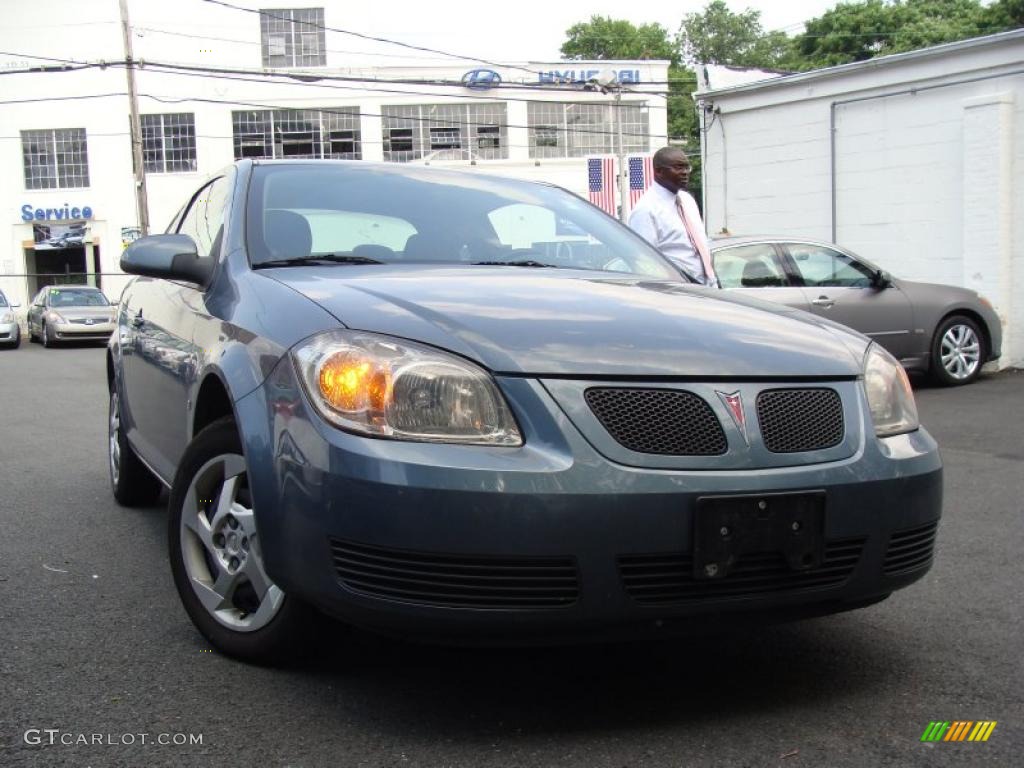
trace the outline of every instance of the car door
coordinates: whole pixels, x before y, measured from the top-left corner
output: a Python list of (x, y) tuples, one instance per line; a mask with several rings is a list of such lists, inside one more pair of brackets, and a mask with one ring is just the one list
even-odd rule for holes
[(911, 303), (897, 285), (890, 283), (883, 287), (876, 281), (876, 269), (833, 247), (815, 243), (788, 242), (782, 245), (792, 268), (799, 277), (812, 312), (860, 331), (877, 341), (899, 360), (911, 354), (913, 315)]
[(721, 246), (715, 249), (712, 255), (714, 269), (722, 288), (738, 294), (751, 296), (803, 310), (809, 309), (805, 295), (801, 288), (793, 283), (791, 276), (785, 271), (783, 259), (773, 244), (768, 242)]
[[(201, 303), (202, 288), (190, 283), (141, 277), (134, 282), (128, 308), (128, 321), (132, 329), (132, 354), (126, 368), (126, 390), (137, 435), (131, 435), (133, 444), (166, 479), (172, 477), (187, 444), (189, 433), (189, 395), (196, 372), (193, 333), (195, 322), (195, 307)], [(224, 208), (230, 186), (228, 177), (222, 176), (211, 181), (196, 193), (175, 231), (191, 236), (201, 259), (216, 259), (219, 255)]]

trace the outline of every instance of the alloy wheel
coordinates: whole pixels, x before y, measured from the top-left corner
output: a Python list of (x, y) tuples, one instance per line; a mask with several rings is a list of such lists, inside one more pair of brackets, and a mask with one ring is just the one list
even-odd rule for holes
[(185, 496), (180, 519), (181, 556), (188, 582), (204, 609), (220, 624), (235, 631), (250, 632), (263, 628), (274, 618), (283, 603), (285, 593), (266, 576), (248, 488), (244, 458), (236, 454), (223, 454), (205, 463), (192, 479)]
[(112, 392), (111, 397), (108, 430), (109, 462), (112, 481), (116, 487), (120, 479), (121, 455), (119, 438), (120, 424), (119, 401), (117, 392)]
[(940, 348), (940, 360), (945, 371), (954, 379), (960, 381), (968, 378), (974, 374), (980, 365), (981, 357), (981, 346), (980, 341), (974, 329), (966, 324), (956, 324), (949, 327), (942, 337)]

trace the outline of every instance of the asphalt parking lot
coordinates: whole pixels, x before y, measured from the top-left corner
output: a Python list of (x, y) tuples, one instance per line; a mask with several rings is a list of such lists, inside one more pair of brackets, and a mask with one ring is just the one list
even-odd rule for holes
[[(922, 581), (875, 606), (847, 614), (744, 633), (642, 644), (553, 649), (477, 650), (426, 647), (331, 629), (318, 649), (284, 670), (245, 666), (212, 652), (180, 607), (166, 562), (164, 509), (125, 510), (109, 496), (105, 449), (106, 394), (101, 347), (44, 348), (27, 344), (0, 357), (0, 766), (432, 766), (933, 766), (1019, 766), (1024, 739), (1024, 603), (1021, 598), (1024, 530), (1024, 372), (1002, 372), (962, 389), (916, 388), (922, 421), (941, 443), (946, 469), (945, 507), (934, 568)], [(987, 743), (920, 742), (931, 721), (997, 721)]]

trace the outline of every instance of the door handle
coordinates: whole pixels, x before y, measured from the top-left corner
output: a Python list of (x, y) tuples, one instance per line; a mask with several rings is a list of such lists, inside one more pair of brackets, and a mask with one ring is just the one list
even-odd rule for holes
[(811, 301), (813, 305), (825, 308), (830, 308), (834, 305), (835, 301), (831, 299), (826, 296), (820, 296), (820, 297)]

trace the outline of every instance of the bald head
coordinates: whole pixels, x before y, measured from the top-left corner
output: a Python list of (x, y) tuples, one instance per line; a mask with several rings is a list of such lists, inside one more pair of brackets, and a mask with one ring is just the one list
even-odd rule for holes
[(655, 152), (652, 158), (655, 181), (673, 193), (677, 193), (681, 189), (686, 189), (691, 171), (691, 164), (685, 152), (675, 147), (663, 147)]

